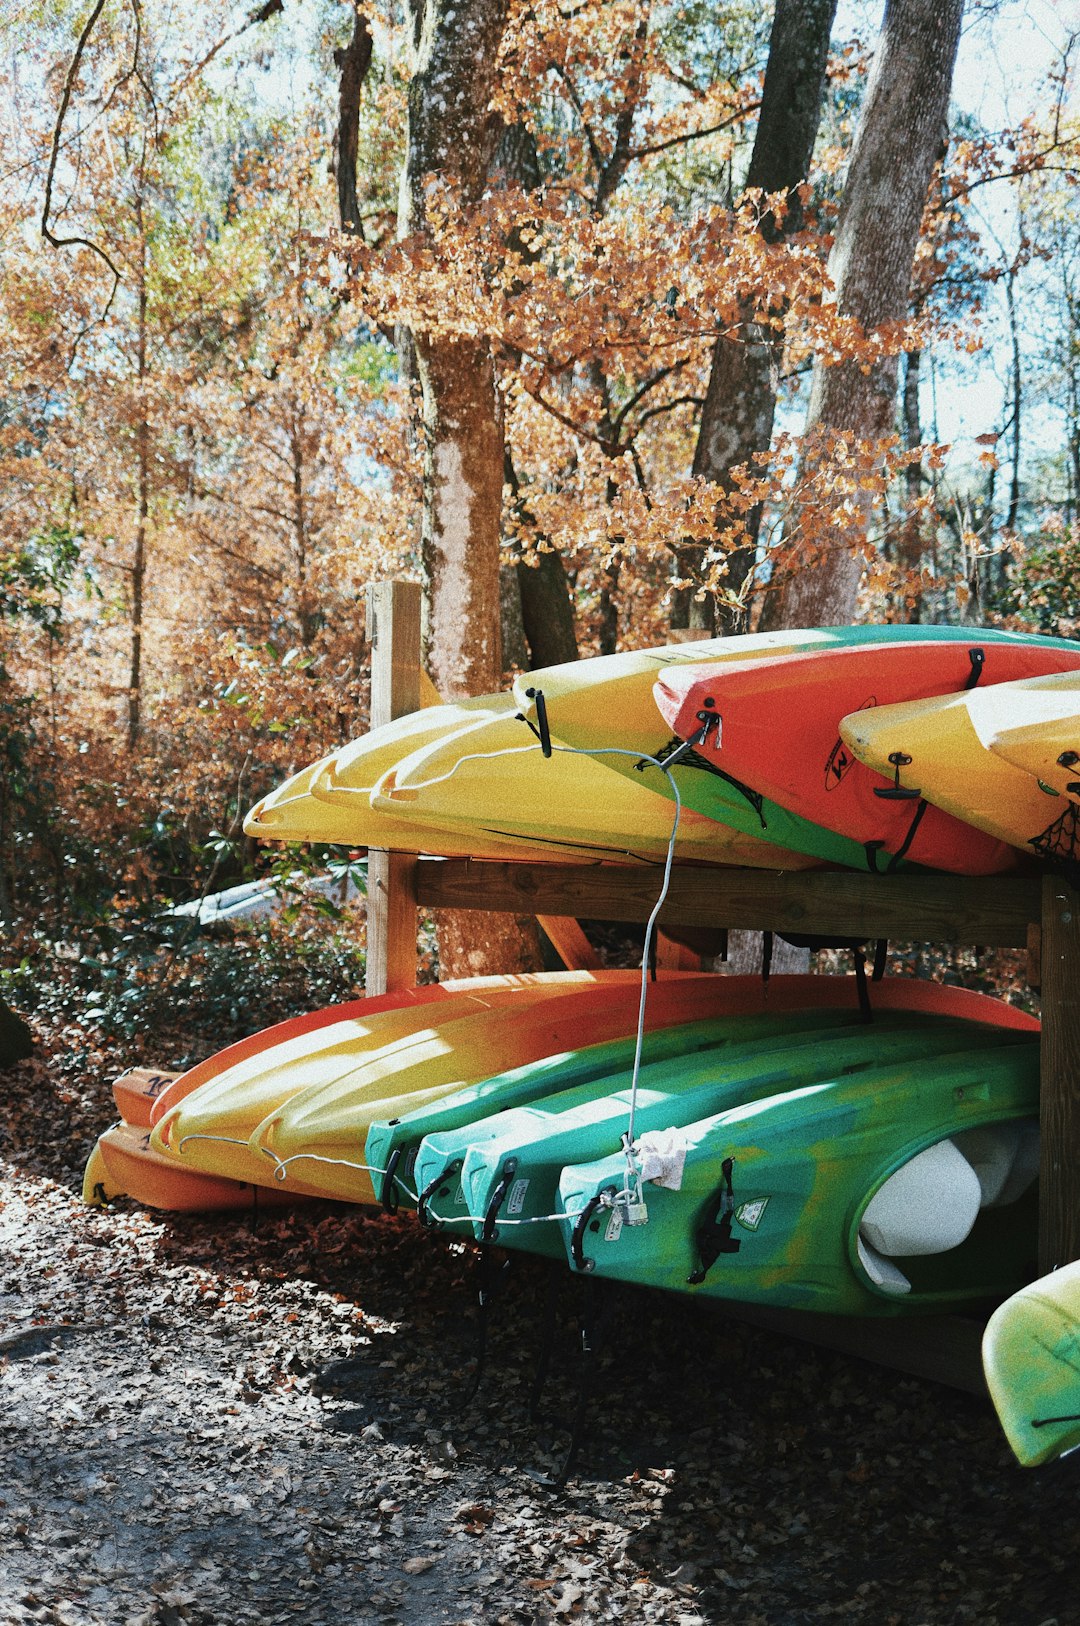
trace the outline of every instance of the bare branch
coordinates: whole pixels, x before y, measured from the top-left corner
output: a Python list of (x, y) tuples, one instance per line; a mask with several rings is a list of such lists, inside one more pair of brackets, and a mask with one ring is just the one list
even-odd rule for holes
[(52, 204), (52, 192), (63, 126), (84, 53), (91, 34), (104, 8), (105, 0), (97, 1), (79, 37), (65, 80), (59, 109), (53, 133), (46, 183), (41, 225), (42, 236), (55, 248), (70, 246), (85, 246), (102, 259), (111, 271), (114, 279), (111, 292), (99, 319), (103, 320), (111, 306), (122, 276), (107, 252), (101, 246), (82, 236), (57, 237), (48, 225)]
[(761, 104), (760, 99), (747, 103), (738, 110), (716, 124), (633, 149), (629, 158), (634, 161), (698, 139), (702, 139), (720, 132), (741, 122), (752, 113), (760, 110)]
[(188, 73), (172, 93), (173, 100), (177, 99), (192, 81), (200, 76), (205, 69), (222, 50), (254, 26), (266, 21), (284, 10), (284, 0), (264, 0), (264, 3), (253, 8), (239, 26), (216, 43), (204, 57), (190, 69)]
[(618, 440), (624, 420), (646, 394), (665, 378), (678, 371), (685, 365), (685, 357), (683, 359), (658, 369), (649, 375), (618, 412), (613, 423), (614, 436)]

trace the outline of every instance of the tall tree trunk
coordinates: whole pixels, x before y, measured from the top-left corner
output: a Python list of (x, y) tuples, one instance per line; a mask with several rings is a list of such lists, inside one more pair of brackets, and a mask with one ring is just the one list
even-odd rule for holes
[[(424, 443), (422, 562), (428, 613), (428, 669), (439, 691), (449, 700), (502, 687), (499, 570), (503, 475), (503, 424), (489, 339), (415, 333), (412, 338), (421, 393)], [(429, 232), (431, 205), (475, 203), (484, 189), (497, 126), (487, 111), (495, 85), (498, 51), (506, 21), (508, 0), (422, 0), (410, 8), (415, 54), (408, 94), (407, 150), (399, 213), (399, 235)], [(538, 963), (539, 942), (535, 923), (528, 918), (469, 912), (441, 914), (438, 920), (440, 971), (443, 976), (527, 969)]]
[(334, 61), (340, 72), (338, 118), (333, 143), (331, 166), (337, 185), (340, 221), (343, 230), (353, 235), (363, 237), (357, 190), (357, 170), (360, 94), (372, 59), (372, 38), (367, 17), (358, 9), (355, 13), (353, 33), (349, 45), (334, 52)]
[(127, 746), (129, 753), (135, 749), (141, 728), (143, 614), (149, 498), (150, 430), (146, 397), (148, 369), (147, 314), (147, 247), (145, 230), (142, 224), (140, 198), (139, 202), (140, 242), (137, 345), (138, 410), (139, 414), (136, 426), (136, 515), (135, 542), (131, 573), (131, 639), (128, 695)]
[[(413, 334), (422, 401), (425, 449), (422, 551), (429, 620), (428, 659), (433, 680), (447, 699), (489, 691), (501, 683), (498, 573), (503, 473), (502, 419), (489, 339), (436, 336)], [(445, 196), (451, 204), (467, 205), (478, 200), (486, 181), (492, 131), (487, 108), (494, 88), (497, 53), (505, 23), (507, 0), (467, 0), (455, 6), (443, 0), (428, 0), (412, 10), (416, 54), (408, 95), (408, 144), (399, 218), (401, 236), (428, 231), (430, 204)]]
[[(852, 154), (829, 263), (839, 313), (856, 318), (866, 332), (907, 317), (911, 272), (929, 181), (947, 138), (947, 113), (964, 0), (888, 0)], [(856, 531), (841, 538), (810, 567), (792, 571), (766, 601), (761, 624), (767, 627), (849, 623), (854, 613), (861, 567), (857, 548), (865, 539), (873, 498), (863, 493)], [(833, 366), (815, 365), (806, 431), (824, 429), (873, 440), (893, 430), (897, 379), (897, 358), (889, 356), (868, 366), (853, 360)]]
[[(829, 47), (837, 0), (776, 0), (761, 107), (746, 184), (747, 188), (788, 195), (786, 217), (764, 216), (761, 233), (769, 243), (801, 228), (804, 219), (797, 189), (807, 176), (819, 125)], [(693, 474), (728, 488), (731, 469), (770, 447), (777, 387), (783, 347), (783, 334), (757, 319), (754, 302), (742, 302), (737, 337), (720, 334), (715, 344), (693, 464)], [(711, 594), (698, 599), (692, 585), (673, 593), (671, 626), (738, 631), (738, 615), (716, 604)], [(727, 586), (739, 590), (754, 566), (760, 508), (748, 515), (748, 543), (728, 556)], [(679, 557), (680, 575), (693, 574), (693, 554), (684, 550)]]

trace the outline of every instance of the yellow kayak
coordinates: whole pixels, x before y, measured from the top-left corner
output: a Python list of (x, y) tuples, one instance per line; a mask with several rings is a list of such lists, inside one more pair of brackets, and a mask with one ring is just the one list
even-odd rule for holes
[[(419, 828), (431, 830), (434, 850), (445, 851), (444, 834), (455, 831), (461, 840), (471, 831), (499, 840), (520, 841), (522, 858), (531, 849), (545, 849), (545, 856), (662, 863), (666, 857), (674, 813), (672, 802), (642, 782), (616, 775), (593, 758), (556, 747), (548, 759), (531, 731), (516, 715), (474, 721), (417, 749), (382, 777), (370, 795), (375, 812), (416, 820)], [(799, 868), (812, 866), (815, 860), (781, 850), (760, 839), (727, 830), (702, 815), (685, 809), (680, 819), (675, 855), (690, 860)]]
[[(641, 974), (634, 972), (575, 973), (577, 986), (564, 981), (554, 990), (494, 991), (468, 1011), (444, 1001), (393, 1035), (381, 1022), (376, 1033), (357, 1040), (324, 1028), (305, 1051), (293, 1044), (265, 1052), (254, 1064), (242, 1065), (194, 1092), (162, 1119), (154, 1133), (154, 1143), (206, 1172), (261, 1183), (280, 1183), (301, 1194), (333, 1196), (360, 1203), (375, 1201), (371, 1178), (364, 1166), (364, 1145), (370, 1121), (394, 1116), (501, 1071), (557, 1052), (631, 1034), (637, 1018)], [(699, 1019), (715, 1011), (721, 979), (709, 974), (664, 973), (650, 992), (646, 1015), (650, 1028)]]
[[(462, 1018), (507, 1012), (517, 1000), (531, 1006), (598, 986), (596, 972), (514, 975), (461, 981), (451, 993), (442, 988), (420, 990), (420, 999), (385, 996), (373, 1001), (357, 1000), (281, 1024), (227, 1049), (199, 1064), (167, 1089), (151, 1115), (156, 1147), (188, 1158), (191, 1164), (228, 1177), (272, 1179), (273, 1171), (264, 1156), (250, 1157), (247, 1138), (264, 1117), (302, 1089), (346, 1078), (371, 1055), (385, 1053)], [(638, 975), (633, 971), (601, 974), (629, 982)], [(187, 1136), (198, 1136), (189, 1147), (181, 1144)]]
[[(454, 705), (431, 705), (376, 729), (297, 772), (253, 806), (244, 821), (245, 834), (267, 841), (313, 841), (414, 852), (445, 849), (424, 847), (413, 824), (390, 814), (375, 814), (370, 805), (370, 789), (386, 771), (418, 745), (478, 719), (514, 712), (514, 703), (510, 695), (492, 695)], [(458, 844), (450, 855), (507, 859), (520, 853), (493, 840), (483, 843), (484, 850)]]
[(968, 705), (974, 726), (983, 746), (1060, 794), (1080, 801), (1080, 674), (1062, 673), (992, 687), (984, 691), (973, 691)]
[(1022, 1289), (998, 1307), (987, 1324), (983, 1341), (983, 1362), (988, 1388), (1010, 1446), (1022, 1466), (1036, 1466), (1080, 1446), (1080, 1260), (1067, 1265)]
[(973, 724), (967, 693), (864, 709), (841, 720), (840, 737), (863, 763), (906, 789), (918, 791), (926, 801), (1007, 842), (1043, 857), (1076, 858), (1075, 835), (1070, 818), (1062, 819), (1072, 806), (1065, 798), (1042, 788), (1032, 776), (985, 748)]
[(298, 771), (254, 805), (245, 817), (243, 828), (246, 834), (267, 841), (298, 842), (315, 841), (347, 845), (365, 845), (352, 833), (355, 827), (346, 810), (331, 809), (315, 799), (311, 789), (312, 783), (333, 760), (333, 753)]

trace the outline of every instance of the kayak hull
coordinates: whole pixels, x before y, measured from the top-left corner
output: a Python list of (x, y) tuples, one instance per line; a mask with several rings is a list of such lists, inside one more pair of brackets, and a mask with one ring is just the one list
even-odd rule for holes
[[(684, 1158), (678, 1190), (644, 1185), (646, 1223), (625, 1223), (618, 1199), (625, 1163), (614, 1157), (563, 1169), (558, 1199), (566, 1248), (574, 1269), (668, 1290), (818, 1313), (883, 1315), (937, 1311), (1010, 1291), (1030, 1277), (1036, 1252), (1037, 1208), (1030, 1151), (1038, 1107), (1038, 1044), (1020, 1037), (1019, 1042), (892, 1068), (871, 1069), (851, 1078), (826, 1079), (706, 1118), (684, 1129)], [(980, 1179), (961, 1147), (1003, 1124), (1014, 1149), (1026, 1147), (1017, 1192), (984, 1201)], [(893, 1179), (918, 1170), (925, 1153), (931, 1166), (924, 1192), (915, 1181), (902, 1213), (923, 1222), (930, 1236), (881, 1248), (881, 1237), (870, 1221), (875, 1201)]]
[[(960, 874), (994, 874), (1016, 866), (1016, 849), (934, 806), (915, 815), (915, 804), (879, 794), (893, 783), (852, 756), (839, 737), (839, 721), (848, 714), (962, 691), (976, 677), (969, 704), (991, 702), (1001, 685), (1064, 670), (1076, 684), (1080, 649), (1057, 650), (1026, 642), (981, 642), (977, 632), (969, 638), (932, 643), (899, 641), (889, 645), (838, 647), (704, 668), (681, 668), (660, 678), (655, 687), (658, 708), (675, 733), (684, 740), (701, 730), (701, 718), (715, 719), (697, 750), (703, 758), (776, 803), (823, 828), (879, 851), (881, 864), (901, 854), (911, 862)], [(778, 722), (795, 700), (798, 708), (797, 744)]]
[(1024, 1466), (1038, 1466), (1080, 1446), (1080, 1261), (1071, 1263), (1021, 1289), (997, 1309), (988, 1321), (983, 1340), (983, 1363), (989, 1391), (1007, 1439), (1018, 1461)]

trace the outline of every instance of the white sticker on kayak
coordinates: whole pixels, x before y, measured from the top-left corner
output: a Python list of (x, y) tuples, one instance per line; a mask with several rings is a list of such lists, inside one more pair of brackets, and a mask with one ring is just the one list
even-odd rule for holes
[(514, 1181), (510, 1189), (507, 1200), (507, 1212), (511, 1215), (520, 1214), (524, 1206), (526, 1196), (530, 1182), (528, 1178), (521, 1178)]
[(624, 1224), (622, 1212), (619, 1207), (614, 1207), (611, 1212), (608, 1224), (605, 1233), (604, 1240), (609, 1243), (617, 1241), (621, 1233)]
[(743, 1203), (735, 1210), (734, 1218), (742, 1227), (750, 1231), (756, 1231), (760, 1224), (769, 1199), (768, 1196)]
[(459, 1178), (454, 1197), (454, 1206), (463, 1207), (467, 1206), (467, 1200), (462, 1181)]

